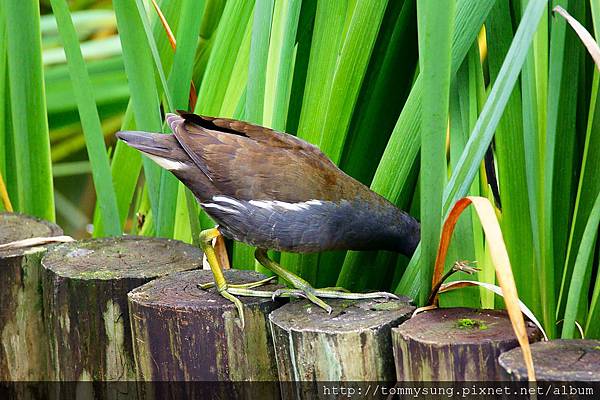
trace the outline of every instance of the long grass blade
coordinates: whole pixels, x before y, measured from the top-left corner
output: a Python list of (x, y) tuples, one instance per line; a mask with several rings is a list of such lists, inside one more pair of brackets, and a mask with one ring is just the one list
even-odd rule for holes
[(63, 0), (51, 0), (53, 10), (62, 39), (70, 70), (74, 92), (78, 105), (79, 112), (87, 147), (88, 157), (92, 166), (92, 174), (96, 191), (105, 233), (111, 236), (117, 236), (122, 233), (115, 192), (113, 187), (108, 156), (106, 152), (100, 119), (94, 100), (93, 90), (79, 46), (76, 32), (70, 17), (67, 3)]
[[(125, 0), (117, 0), (113, 2), (122, 45), (124, 63), (128, 78), (131, 95), (131, 103), (136, 129), (154, 132), (160, 132), (162, 128), (159, 103), (152, 57), (149, 49), (140, 18), (135, 3)], [(143, 155), (142, 158), (150, 202), (154, 215), (158, 212), (159, 201), (160, 167)], [(118, 143), (116, 153), (122, 151), (126, 159), (136, 152), (133, 148), (120, 150), (119, 147), (128, 147), (122, 143)], [(113, 162), (113, 173), (126, 173), (125, 170), (116, 171), (115, 165), (120, 165)], [(136, 179), (138, 171), (133, 170), (130, 176)]]
[(486, 198), (474, 196), (459, 199), (448, 213), (448, 216), (444, 223), (440, 245), (437, 252), (433, 274), (432, 287), (436, 285), (442, 278), (446, 256), (454, 228), (461, 213), (471, 204), (476, 211), (486, 236), (486, 242), (489, 248), (492, 261), (495, 268), (498, 281), (501, 288), (513, 329), (523, 352), (524, 359), (530, 381), (535, 381), (535, 374), (533, 366), (533, 361), (529, 344), (527, 332), (513, 275), (510, 261), (503, 238), (501, 230), (492, 205)]
[[(177, 200), (177, 191), (178, 181), (171, 173), (161, 168), (160, 172), (159, 201), (155, 218), (156, 235), (163, 237), (172, 237), (175, 223), (175, 215)], [(171, 111), (174, 111), (174, 105), (171, 92), (169, 88), (160, 52), (156, 41), (154, 37), (150, 21), (146, 12), (144, 5), (141, 0), (136, 0), (136, 5), (144, 31), (146, 35), (146, 40), (150, 49), (155, 68), (162, 90), (162, 94), (165, 98), (166, 108)]]
[[(467, 193), (475, 175), (491, 142), (493, 135), (516, 82), (535, 33), (537, 24), (542, 16), (546, 3), (542, 0), (532, 0), (526, 10), (496, 81), (490, 93), (464, 151), (456, 167), (444, 192), (444, 210), (448, 210), (462, 195)], [(417, 291), (414, 280), (419, 274), (418, 270), (413, 271), (417, 264), (411, 260), (406, 272), (397, 288), (398, 293), (406, 293), (414, 295)], [(414, 254), (413, 259), (419, 257), (420, 251)]]
[(588, 295), (586, 291), (582, 290), (588, 286), (587, 282), (589, 278), (588, 272), (588, 268), (591, 268), (594, 255), (593, 252), (598, 234), (598, 229), (600, 222), (600, 192), (596, 199), (584, 231), (575, 263), (572, 276), (566, 304), (562, 333), (562, 338), (573, 338), (578, 307), (581, 302), (587, 301)]
[(195, 112), (208, 115), (216, 116), (220, 114), (221, 107), (224, 101), (227, 88), (226, 82), (229, 82), (235, 64), (236, 56), (246, 32), (246, 28), (254, 7), (254, 1), (235, 1), (227, 2), (214, 37), (213, 48), (209, 58), (199, 91)]
[(250, 53), (250, 58), (247, 89), (246, 96), (245, 119), (250, 122), (258, 124), (263, 124), (263, 115), (265, 91), (267, 75), (267, 64), (274, 4), (274, 0), (265, 0), (257, 2), (254, 12)]
[[(193, 96), (195, 101), (196, 93), (190, 93), (190, 81), (192, 80), (194, 56), (198, 42), (197, 38), (204, 10), (204, 3), (193, 0), (183, 0), (181, 9), (182, 13), (178, 28), (174, 60), (168, 82), (174, 104), (174, 109), (187, 109), (189, 101)], [(198, 218), (198, 209), (195, 198), (189, 190), (179, 183), (177, 198), (177, 212), (175, 216), (174, 238), (189, 241), (188, 235), (191, 235), (191, 240), (195, 243), (199, 240), (200, 226)]]
[(422, 112), (428, 117), (421, 120), (421, 149), (427, 149), (421, 152), (421, 186), (427, 189), (421, 191), (421, 285), (419, 304), (423, 306), (429, 297), (436, 251), (440, 240), (443, 210), (442, 205), (443, 192), (446, 180), (446, 135), (448, 123), (449, 95), (451, 72), (451, 40), (453, 28), (455, 2), (450, 0), (443, 3), (444, 13), (439, 12), (440, 3), (431, 0), (418, 2), (417, 7), (419, 38), (420, 75), (423, 87)]
[[(530, 279), (537, 271), (533, 252), (532, 229), (529, 207), (524, 205), (529, 204), (523, 135), (523, 115), (521, 103), (521, 88), (516, 84), (509, 99), (495, 134), (495, 155), (497, 160), (498, 176), (502, 209), (501, 225), (511, 261), (515, 260), (513, 273), (521, 299), (530, 306), (536, 315), (541, 315), (541, 305), (539, 301), (539, 281)], [(488, 63), (491, 83), (495, 82), (514, 36), (512, 25), (510, 5), (508, 2), (498, 1), (492, 10), (486, 27)]]
[(10, 94), (8, 90), (7, 46), (7, 36), (6, 23), (4, 13), (4, 9), (0, 7), (0, 175), (6, 177), (7, 173), (8, 154), (7, 143), (10, 132), (8, 128), (8, 118), (10, 105), (9, 100)]
[(291, 0), (286, 2), (276, 1), (273, 18), (273, 24), (269, 49), (266, 78), (263, 122), (268, 126), (281, 131), (285, 131), (289, 104), (294, 67), (296, 59), (296, 38), (302, 2), (301, 0)]
[(7, 28), (7, 50), (8, 58), (11, 114), (12, 116), (15, 163), (18, 186), (17, 193), (12, 194), (19, 211), (52, 221), (55, 219), (53, 184), (51, 172), (50, 149), (42, 64), (40, 30), (40, 14), (38, 1), (26, 0), (21, 2), (9, 1), (2, 4)]

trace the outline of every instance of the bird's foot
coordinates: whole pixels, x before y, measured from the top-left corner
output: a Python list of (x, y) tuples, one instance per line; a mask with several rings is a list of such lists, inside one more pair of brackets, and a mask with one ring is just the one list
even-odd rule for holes
[[(243, 308), (243, 303), (235, 296), (271, 297), (271, 291), (264, 291), (252, 290), (252, 288), (258, 287), (269, 283), (278, 278), (275, 276), (273, 277), (269, 277), (258, 281), (242, 284), (231, 284), (227, 283), (222, 287), (217, 289), (220, 295), (233, 303), (236, 307), (241, 323), (242, 330), (244, 328), (245, 324)], [(197, 285), (199, 289), (206, 290), (216, 286), (215, 282), (210, 282), (208, 283), (202, 283)]]
[[(235, 288), (244, 289), (242, 288), (250, 289), (262, 286), (267, 284), (272, 283), (277, 280), (277, 276), (273, 276), (257, 281), (248, 283), (240, 284), (228, 284), (228, 288)], [(209, 283), (198, 284), (198, 288), (205, 290), (209, 289), (215, 286), (215, 282), (207, 282)]]
[(330, 314), (333, 308), (320, 298), (348, 299), (355, 300), (380, 298), (391, 299), (398, 299), (398, 297), (391, 293), (383, 292), (361, 293), (355, 293), (351, 292), (346, 289), (337, 287), (329, 288), (323, 288), (317, 289), (313, 288), (309, 285), (299, 288), (285, 288), (276, 290), (272, 293), (272, 297), (301, 297), (309, 300), (326, 311)]
[(272, 291), (253, 290), (253, 288), (267, 283), (277, 277), (273, 277), (248, 284), (234, 285), (230, 285), (224, 290), (219, 292), (221, 295), (235, 303), (243, 322), (243, 315), (241, 307), (241, 302), (234, 296), (269, 297), (273, 299), (280, 297), (291, 297), (306, 298), (314, 304), (325, 310), (329, 315), (332, 311), (332, 307), (320, 298), (330, 298), (355, 300), (381, 298), (390, 299), (399, 299), (396, 295), (386, 292), (356, 293), (350, 292), (346, 289), (337, 287), (316, 289), (307, 284), (297, 288), (282, 288)]

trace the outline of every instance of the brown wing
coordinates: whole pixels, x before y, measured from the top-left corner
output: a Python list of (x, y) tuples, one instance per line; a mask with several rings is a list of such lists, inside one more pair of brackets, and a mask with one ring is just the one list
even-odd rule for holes
[(290, 135), (240, 121), (222, 118), (204, 117), (183, 113), (183, 119), (170, 124), (178, 141), (199, 168), (207, 175), (219, 193), (243, 200), (275, 200), (289, 202), (300, 202), (314, 199), (325, 200), (338, 200), (344, 197), (355, 181), (340, 171), (317, 147)]

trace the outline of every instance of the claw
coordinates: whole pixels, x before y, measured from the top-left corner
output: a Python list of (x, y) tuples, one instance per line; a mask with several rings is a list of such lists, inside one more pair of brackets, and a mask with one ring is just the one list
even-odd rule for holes
[(226, 290), (222, 291), (220, 291), (220, 294), (227, 299), (233, 302), (236, 307), (241, 323), (241, 329), (243, 330), (245, 326), (245, 323), (243, 306), (242, 302), (236, 297), (231, 294)]
[(368, 293), (366, 294), (371, 294), (375, 296), (383, 298), (387, 300), (392, 299), (396, 300), (400, 300), (400, 298), (396, 295), (392, 293), (386, 292), (371, 292), (373, 293)]
[(307, 298), (307, 296), (305, 292), (301, 290), (297, 289), (283, 288), (282, 288), (275, 290), (272, 294), (272, 298), (273, 302), (277, 297), (298, 297)]
[(198, 288), (202, 290), (206, 290), (211, 288), (215, 286), (215, 283), (213, 282), (210, 282), (206, 283), (201, 283), (197, 285)]

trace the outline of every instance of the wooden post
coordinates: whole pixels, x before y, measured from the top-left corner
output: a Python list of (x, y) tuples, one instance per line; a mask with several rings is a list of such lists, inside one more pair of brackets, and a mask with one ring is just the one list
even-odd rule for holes
[(291, 302), (275, 311), (270, 316), (277, 361), (279, 377), (280, 381), (313, 381), (313, 385), (305, 383), (294, 388), (293, 385), (282, 385), (282, 398), (311, 398), (322, 389), (316, 385), (318, 381), (394, 381), (395, 375), (391, 346), (391, 328), (398, 325), (408, 318), (414, 309), (407, 297), (397, 300), (372, 299), (356, 301), (352, 300), (326, 299), (333, 311), (330, 315), (324, 310), (305, 300)]
[[(201, 267), (202, 255), (200, 250), (185, 243), (164, 239), (125, 236), (117, 238), (96, 239), (63, 244), (52, 248), (42, 260), (43, 273), (42, 282), (44, 301), (44, 312), (52, 350), (51, 358), (54, 374), (51, 378), (63, 381), (97, 380), (108, 381), (130, 381), (135, 379), (133, 354), (127, 300), (127, 292), (153, 279), (171, 273)], [(97, 396), (104, 397), (106, 393), (102, 392)]]
[[(502, 373), (497, 361), (498, 357), (502, 352), (518, 346), (518, 342), (513, 331), (509, 318), (504, 310), (483, 310), (464, 308), (441, 308), (421, 313), (392, 331), (394, 353), (398, 381), (479, 381), (502, 380)], [(534, 324), (527, 322), (527, 328), (530, 342), (539, 340), (541, 334)]]
[[(534, 343), (531, 347), (537, 381), (572, 382), (600, 382), (600, 340), (572, 340), (558, 339), (545, 342)], [(499, 361), (506, 378), (515, 381), (527, 381), (527, 375), (520, 347), (500, 354)]]
[[(0, 381), (41, 381), (48, 378), (48, 353), (49, 349), (42, 319), (42, 298), (40, 288), (40, 260), (46, 249), (45, 245), (31, 248), (24, 248), (12, 250), (0, 250)], [(14, 213), (0, 213), (0, 244), (36, 237), (59, 236), (63, 234), (62, 229), (56, 225), (36, 218)]]
[[(277, 376), (273, 349), (267, 315), (282, 304), (280, 300), (273, 302), (270, 298), (238, 296), (244, 305), (245, 328), (241, 327), (237, 311), (233, 303), (221, 296), (214, 288), (206, 290), (198, 289), (197, 284), (212, 281), (212, 272), (204, 270), (199, 270), (173, 274), (149, 283), (134, 290), (128, 295), (134, 339), (135, 358), (139, 381), (275, 381)], [(215, 398), (279, 398), (279, 386), (273, 383), (269, 385), (190, 385), (165, 387), (150, 385), (140, 385), (149, 390), (176, 391), (160, 393), (145, 393), (144, 397), (157, 398)], [(224, 274), (229, 283), (245, 283), (260, 280), (266, 276), (252, 271), (226, 270)], [(274, 290), (280, 287), (274, 284), (258, 287), (257, 290)]]

